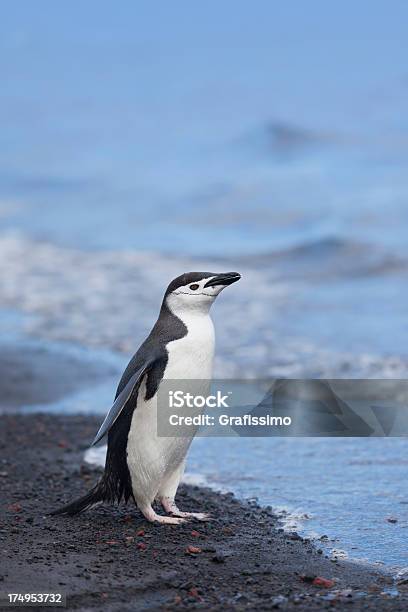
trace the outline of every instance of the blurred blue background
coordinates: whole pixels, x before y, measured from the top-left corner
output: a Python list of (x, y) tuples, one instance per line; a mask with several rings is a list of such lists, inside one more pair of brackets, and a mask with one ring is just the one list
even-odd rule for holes
[[(32, 291), (56, 294), (55, 283), (48, 288), (37, 242), (72, 250), (59, 252), (65, 272), (72, 268), (73, 251), (155, 253), (155, 263), (143, 258), (131, 267), (135, 280), (149, 268), (151, 288), (142, 296), (154, 307), (170, 277), (199, 266), (195, 258), (205, 258), (202, 265), (246, 271), (241, 290), (247, 312), (253, 312), (245, 348), (264, 334), (263, 344), (273, 343), (282, 331), (285, 356), (292, 352), (302, 374), (308, 362), (302, 355), (320, 349), (401, 358), (407, 356), (406, 334), (408, 191), (408, 72), (406, 67), (408, 6), (405, 2), (309, 3), (252, 2), (192, 3), (120, 2), (42, 3), (4, 3), (0, 27), (1, 65), (0, 230), (7, 239), (3, 246), (4, 260), (15, 261), (17, 239), (22, 259), (27, 250), (31, 264), (44, 278)], [(69, 290), (83, 304), (83, 283), (105, 307), (124, 280), (104, 271), (95, 286), (90, 285), (101, 266), (96, 265)], [(4, 288), (5, 300), (32, 310), (32, 298), (9, 284)], [(129, 274), (116, 257), (110, 268), (130, 282)], [(375, 373), (357, 367), (358, 355), (345, 369), (366, 376)], [(135, 344), (120, 337), (116, 345), (129, 352)], [(267, 355), (261, 361), (262, 374), (274, 358)], [(146, 331), (143, 319), (140, 328), (133, 322), (136, 337)], [(313, 375), (321, 373), (321, 360), (311, 368)], [(402, 373), (394, 362), (388, 374)], [(111, 336), (121, 335), (116, 324)], [(108, 295), (100, 295), (102, 282)], [(255, 362), (252, 354), (245, 367)], [(293, 335), (289, 350), (286, 338)]]
[[(93, 372), (92, 386), (80, 395), (45, 405), (35, 394), (25, 402), (37, 409), (58, 411), (107, 411), (121, 369), (144, 338), (155, 318), (164, 288), (173, 277), (189, 269), (240, 270), (243, 280), (219, 299), (214, 310), (217, 342), (216, 377), (247, 376), (406, 378), (408, 373), (407, 324), (408, 272), (408, 96), (407, 41), (408, 3), (402, 1), (286, 2), (269, 1), (177, 2), (0, 2), (0, 258), (0, 326), (3, 361), (11, 353), (14, 372), (21, 372), (21, 354), (46, 376), (42, 389), (51, 388), (50, 362), (75, 381), (73, 364), (79, 360), (83, 372)], [(405, 441), (336, 440), (336, 458), (327, 453), (327, 442), (278, 441), (285, 451), (272, 479), (270, 439), (241, 443), (212, 441), (205, 451), (193, 446), (192, 466), (212, 482), (227, 483), (242, 495), (258, 495), (261, 501), (314, 512), (313, 530), (326, 531), (371, 559), (404, 564), (403, 530), (408, 524), (403, 485)], [(104, 384), (96, 386), (94, 369), (100, 364)], [(385, 523), (385, 514), (398, 514), (398, 526)], [(106, 363), (115, 373), (106, 378)]]
[(187, 253), (228, 254), (261, 252), (334, 237), (370, 241), (391, 249), (406, 250), (408, 121), (408, 86), (406, 28), (408, 9), (406, 2), (346, 2), (339, 4), (315, 1), (309, 3), (247, 2), (166, 3), (121, 1), (117, 6), (110, 2), (41, 3), (3, 3), (0, 31), (2, 89), (0, 100), (1, 127), (0, 188), (3, 227), (22, 227), (27, 233), (83, 248), (134, 248)]

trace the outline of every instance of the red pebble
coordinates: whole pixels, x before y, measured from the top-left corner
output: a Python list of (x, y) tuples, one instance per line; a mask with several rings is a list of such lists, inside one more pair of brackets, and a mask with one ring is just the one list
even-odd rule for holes
[(145, 531), (144, 529), (140, 529), (136, 534), (136, 535), (141, 537), (145, 535)]
[(313, 580), (312, 584), (319, 587), (326, 588), (332, 588), (335, 584), (333, 580), (322, 578), (324, 577), (317, 577)]
[(147, 546), (144, 542), (138, 542), (137, 545), (138, 548), (142, 550), (144, 550), (148, 547)]
[(18, 503), (14, 503), (9, 506), (8, 509), (13, 512), (21, 512), (22, 510), (22, 506)]
[(195, 546), (189, 545), (186, 549), (186, 553), (189, 554), (198, 554), (202, 552), (201, 548)]
[(196, 537), (200, 537), (201, 535), (201, 533), (195, 530), (192, 530), (191, 532), (191, 536)]
[(200, 600), (201, 598), (198, 592), (197, 588), (193, 587), (188, 592), (188, 593), (190, 596)]

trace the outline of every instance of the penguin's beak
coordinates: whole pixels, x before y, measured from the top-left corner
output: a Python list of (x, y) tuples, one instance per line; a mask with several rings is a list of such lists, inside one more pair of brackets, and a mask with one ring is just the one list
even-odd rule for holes
[(230, 272), (218, 274), (209, 280), (204, 286), (205, 288), (210, 287), (222, 285), (225, 286), (232, 284), (237, 281), (241, 278), (240, 274), (236, 272)]

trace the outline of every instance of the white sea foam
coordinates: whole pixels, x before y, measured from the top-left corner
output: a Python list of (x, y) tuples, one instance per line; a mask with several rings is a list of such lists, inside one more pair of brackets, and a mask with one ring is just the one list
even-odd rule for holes
[[(227, 260), (201, 260), (191, 257), (166, 256), (155, 253), (128, 251), (84, 251), (31, 240), (18, 233), (0, 235), (0, 257), (5, 263), (0, 280), (3, 307), (17, 310), (25, 314), (23, 326), (25, 333), (48, 340), (67, 341), (84, 346), (106, 348), (128, 354), (133, 353), (147, 334), (156, 317), (164, 289), (171, 278), (185, 271), (195, 269), (223, 270), (235, 264)], [(217, 354), (214, 374), (219, 377), (262, 377), (273, 376), (296, 377), (306, 376), (323, 377), (404, 377), (408, 372), (407, 363), (399, 356), (384, 356), (369, 352), (348, 353), (333, 343), (325, 346), (320, 345), (301, 334), (291, 333), (290, 321), (293, 316), (294, 330), (300, 313), (292, 312), (299, 290), (299, 284), (276, 279), (276, 270), (246, 268), (241, 261), (242, 281), (222, 295), (213, 310), (217, 333)]]
[(84, 457), (84, 461), (89, 464), (93, 466), (100, 467), (104, 467), (106, 458), (107, 446), (103, 445), (98, 447), (92, 447), (86, 450)]

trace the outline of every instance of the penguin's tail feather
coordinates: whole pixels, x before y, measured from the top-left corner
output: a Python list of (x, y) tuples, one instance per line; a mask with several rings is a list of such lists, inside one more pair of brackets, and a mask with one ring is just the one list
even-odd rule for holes
[(55, 516), (56, 515), (66, 515), (73, 516), (83, 512), (98, 504), (106, 499), (106, 492), (104, 480), (101, 480), (85, 495), (65, 505), (60, 508), (49, 513), (49, 515)]

